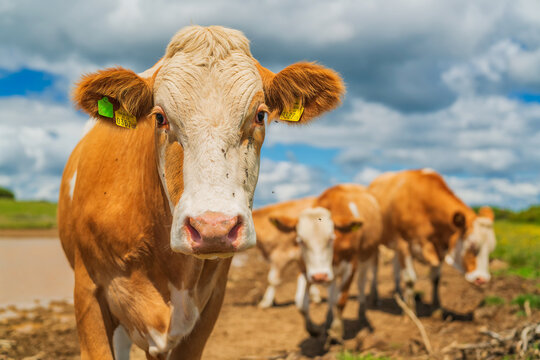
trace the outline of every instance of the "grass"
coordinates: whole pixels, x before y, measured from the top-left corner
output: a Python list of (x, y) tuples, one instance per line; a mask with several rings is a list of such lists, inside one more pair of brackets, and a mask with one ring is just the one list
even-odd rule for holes
[(534, 294), (521, 294), (517, 296), (512, 300), (512, 304), (516, 304), (523, 308), (526, 301), (530, 301), (529, 302), (531, 309), (540, 309), (540, 295)]
[(505, 300), (502, 298), (498, 296), (493, 295), (491, 296), (486, 296), (484, 299), (484, 304), (487, 306), (496, 306), (505, 304)]
[(370, 354), (371, 353), (365, 354), (354, 354), (348, 351), (346, 351), (337, 355), (337, 360), (391, 360), (391, 358), (383, 356), (378, 356)]
[(57, 205), (53, 203), (41, 201), (17, 201), (10, 199), (0, 199), (0, 229), (44, 229), (56, 227), (56, 213)]
[(506, 220), (495, 222), (495, 231), (497, 238), (497, 245), (495, 250), (491, 255), (492, 258), (500, 259), (508, 263), (509, 268), (501, 272), (504, 274), (512, 274), (527, 278), (540, 278), (540, 267), (537, 265), (540, 264), (540, 224), (511, 222)]

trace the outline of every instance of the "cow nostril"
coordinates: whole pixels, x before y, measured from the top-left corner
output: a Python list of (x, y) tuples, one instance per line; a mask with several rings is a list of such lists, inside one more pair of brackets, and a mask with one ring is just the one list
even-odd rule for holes
[(193, 221), (195, 221), (191, 218), (187, 218), (189, 219), (186, 219), (185, 226), (189, 233), (191, 237), (192, 241), (199, 243), (199, 241), (200, 243), (202, 238), (200, 234), (197, 230), (191, 223)]
[(242, 223), (240, 218), (238, 216), (236, 219), (236, 223), (229, 232), (227, 236), (228, 239), (231, 243), (235, 241), (238, 236), (239, 231), (242, 226)]
[(482, 277), (477, 277), (475, 280), (475, 284), (478, 285), (482, 285), (487, 283), (487, 280)]

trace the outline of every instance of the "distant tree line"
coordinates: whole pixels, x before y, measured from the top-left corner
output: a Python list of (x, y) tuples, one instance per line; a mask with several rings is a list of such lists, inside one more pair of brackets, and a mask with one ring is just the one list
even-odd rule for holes
[(15, 196), (13, 192), (8, 189), (1, 187), (0, 188), (0, 199), (15, 199)]
[[(540, 224), (540, 205), (533, 205), (528, 208), (523, 210), (517, 211), (513, 211), (509, 209), (502, 208), (496, 207), (492, 207), (495, 215), (495, 220), (507, 220), (511, 221), (520, 222), (535, 223)], [(475, 211), (479, 208), (475, 207)]]

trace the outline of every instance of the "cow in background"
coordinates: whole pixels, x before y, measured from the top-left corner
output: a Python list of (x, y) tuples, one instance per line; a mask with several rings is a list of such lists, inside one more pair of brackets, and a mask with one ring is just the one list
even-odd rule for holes
[[(281, 231), (269, 221), (276, 216), (286, 216), (295, 217), (304, 210), (310, 207), (315, 199), (314, 197), (306, 198), (288, 201), (270, 205), (265, 207), (254, 210), (252, 214), (257, 238), (257, 246), (260, 250), (263, 256), (270, 264), (270, 269), (268, 275), (268, 286), (262, 299), (258, 306), (262, 308), (267, 308), (273, 305), (277, 287), (281, 286), (283, 271), (290, 263), (296, 263), (300, 269), (305, 268), (302, 258), (300, 248), (298, 244), (294, 233), (287, 231)], [(321, 301), (320, 295), (317, 287), (313, 285), (310, 289), (312, 301), (317, 302)]]
[(489, 254), (494, 250), (496, 241), (493, 226), (494, 217), (492, 210), (486, 207), (477, 214), (453, 193), (439, 174), (430, 169), (424, 169), (382, 174), (370, 184), (369, 191), (378, 199), (383, 215), (384, 230), (382, 240), (383, 244), (396, 251), (394, 262), (394, 274), (396, 290), (400, 295), (400, 273), (405, 285), (405, 301), (415, 311), (414, 288), (416, 277), (412, 259), (416, 259), (431, 266), (430, 277), (433, 285), (432, 306), (439, 309), (440, 303), (438, 287), (440, 280), (441, 266), (444, 260), (465, 274), (466, 280), (477, 285), (484, 284), (490, 280), (489, 265)]
[(168, 44), (164, 57), (150, 70), (140, 75), (122, 68), (108, 69), (84, 76), (73, 93), (76, 105), (97, 120), (72, 153), (63, 173), (58, 208), (58, 225), (62, 245), (75, 274), (74, 304), (82, 359), (111, 359), (129, 356), (130, 340), (146, 351), (147, 358), (199, 359), (220, 311), (232, 254), (255, 245), (255, 234), (251, 212), (267, 118), (276, 119), (283, 110), (289, 110), (301, 103), (304, 109), (297, 124), (303, 124), (338, 105), (345, 90), (341, 78), (333, 71), (312, 63), (294, 63), (276, 74), (261, 66), (251, 55), (248, 41), (241, 32), (220, 27), (190, 26), (178, 32)]
[[(271, 220), (281, 231), (294, 233), (300, 246), (305, 269), (301, 277), (297, 289), (296, 304), (303, 314), (308, 332), (313, 336), (318, 333), (309, 316), (309, 289), (314, 284), (330, 284), (329, 291), (327, 325), (329, 338), (341, 340), (344, 332), (342, 314), (347, 301), (350, 286), (357, 268), (359, 269), (358, 283), (359, 293), (359, 319), (365, 319), (366, 302), (365, 285), (368, 267), (375, 268), (382, 229), (382, 219), (380, 209), (375, 198), (363, 186), (350, 184), (333, 186), (324, 192), (313, 202), (312, 208), (308, 208), (295, 217), (287, 216), (276, 216)], [(376, 300), (376, 288), (373, 281), (371, 295)]]

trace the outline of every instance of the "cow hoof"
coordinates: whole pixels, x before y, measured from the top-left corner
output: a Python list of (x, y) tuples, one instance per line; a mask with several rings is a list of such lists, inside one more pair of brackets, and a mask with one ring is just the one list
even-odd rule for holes
[(444, 318), (444, 313), (441, 307), (434, 309), (432, 313), (431, 312), (431, 317), (434, 319), (439, 320), (443, 320)]
[(368, 298), (368, 304), (373, 307), (376, 308), (380, 306), (380, 302), (378, 296), (376, 295), (369, 295)]
[(261, 309), (266, 309), (272, 307), (274, 304), (273, 300), (272, 302), (264, 301), (264, 300), (260, 302), (259, 301), (258, 307)]

